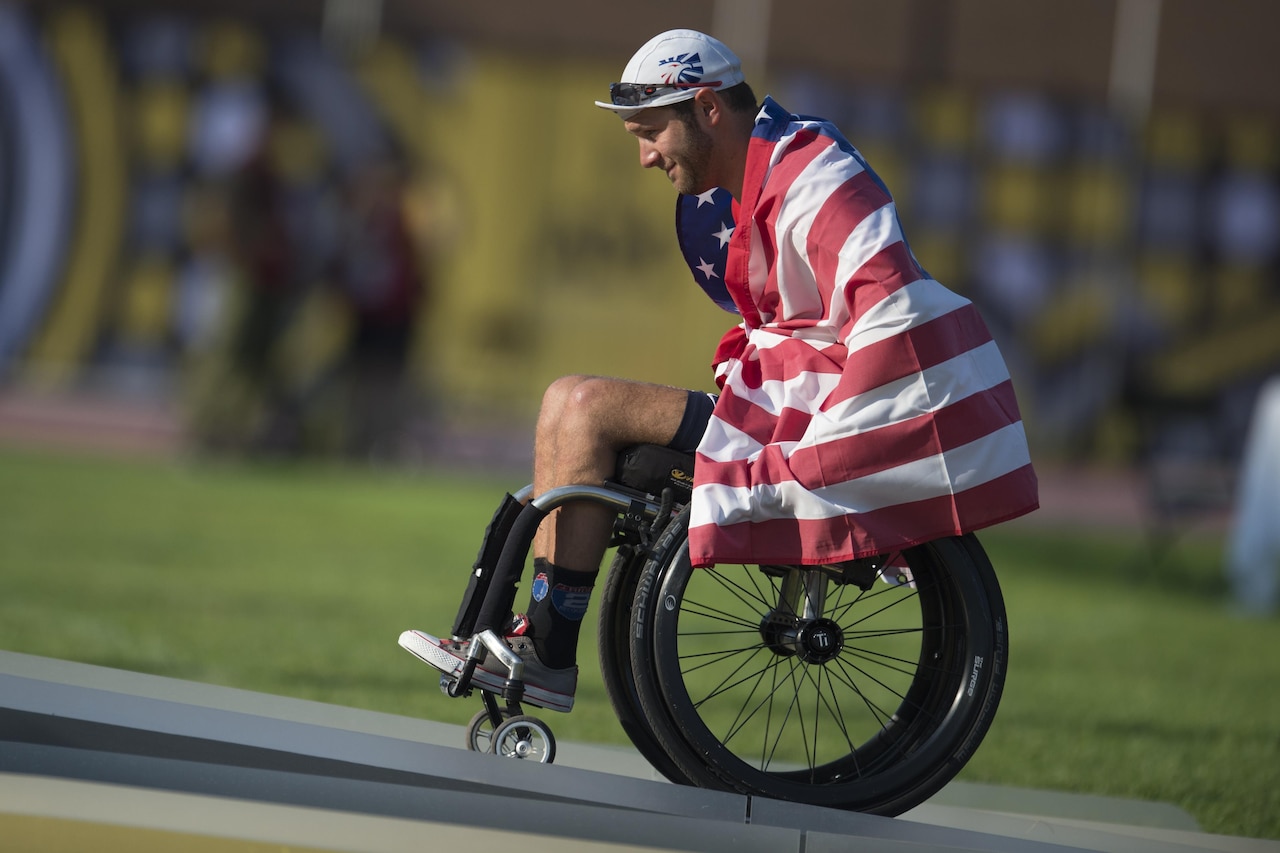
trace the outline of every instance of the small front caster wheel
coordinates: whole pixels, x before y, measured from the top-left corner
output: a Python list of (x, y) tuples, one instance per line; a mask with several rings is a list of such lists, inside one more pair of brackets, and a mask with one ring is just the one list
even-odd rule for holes
[[(485, 753), (492, 752), (494, 730), (489, 711), (483, 709), (472, 718), (465, 731), (466, 746), (468, 750)], [(510, 718), (510, 713), (504, 710), (500, 712), (503, 720)]]
[(526, 715), (517, 715), (505, 720), (493, 731), (488, 751), (499, 756), (535, 761), (541, 763), (553, 763), (556, 747), (554, 737), (549, 727), (539, 719)]

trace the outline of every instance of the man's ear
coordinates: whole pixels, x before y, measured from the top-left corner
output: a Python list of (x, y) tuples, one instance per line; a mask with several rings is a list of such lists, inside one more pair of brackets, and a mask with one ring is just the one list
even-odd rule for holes
[(711, 125), (717, 124), (723, 116), (723, 105), (712, 89), (708, 87), (698, 88), (694, 96), (695, 110), (700, 122), (704, 122)]

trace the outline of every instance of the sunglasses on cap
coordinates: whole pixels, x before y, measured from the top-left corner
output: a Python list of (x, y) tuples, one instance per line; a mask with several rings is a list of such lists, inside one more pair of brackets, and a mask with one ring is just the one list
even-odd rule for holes
[(638, 107), (672, 92), (698, 88), (714, 88), (720, 85), (719, 81), (682, 84), (650, 84), (617, 82), (610, 85), (610, 100), (615, 106)]

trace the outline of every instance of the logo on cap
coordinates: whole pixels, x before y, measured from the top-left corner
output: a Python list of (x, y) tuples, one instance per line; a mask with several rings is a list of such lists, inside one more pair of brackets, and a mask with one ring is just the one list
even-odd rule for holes
[(700, 82), (703, 74), (703, 66), (698, 52), (678, 54), (677, 56), (659, 61), (659, 70), (660, 82), (666, 85), (691, 84)]

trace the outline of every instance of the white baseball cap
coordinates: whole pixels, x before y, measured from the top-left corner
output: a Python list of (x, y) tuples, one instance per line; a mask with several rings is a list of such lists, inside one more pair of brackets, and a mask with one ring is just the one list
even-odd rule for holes
[(625, 121), (644, 109), (672, 104), (693, 98), (699, 88), (712, 87), (721, 91), (744, 81), (740, 60), (726, 45), (711, 36), (690, 29), (675, 29), (660, 34), (651, 39), (634, 54), (623, 71), (620, 82), (610, 85), (610, 102), (596, 101), (596, 106), (618, 113)]

